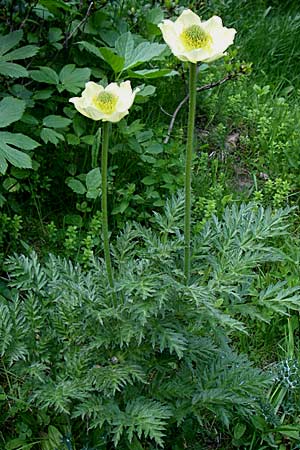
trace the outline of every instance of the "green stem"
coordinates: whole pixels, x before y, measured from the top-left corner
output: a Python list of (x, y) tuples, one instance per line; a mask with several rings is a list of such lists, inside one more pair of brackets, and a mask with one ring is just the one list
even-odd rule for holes
[(194, 131), (196, 100), (197, 64), (190, 63), (189, 81), (189, 108), (188, 123), (187, 140), (186, 153), (185, 176), (185, 207), (184, 230), (184, 272), (186, 284), (189, 284), (190, 277), (191, 255), (190, 241), (191, 239), (191, 175), (193, 151)]
[(102, 205), (102, 227), (104, 247), (104, 252), (106, 268), (109, 282), (111, 288), (114, 288), (114, 284), (113, 280), (112, 269), (110, 254), (109, 241), (108, 224), (107, 201), (107, 166), (108, 156), (109, 134), (109, 122), (104, 122), (103, 125), (102, 148), (101, 163), (102, 190), (101, 207)]

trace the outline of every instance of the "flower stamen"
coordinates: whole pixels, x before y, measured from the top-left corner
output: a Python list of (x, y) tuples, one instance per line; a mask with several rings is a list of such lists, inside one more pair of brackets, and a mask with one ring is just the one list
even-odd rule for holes
[(93, 99), (94, 104), (98, 110), (99, 109), (102, 113), (107, 114), (112, 114), (115, 110), (118, 98), (114, 95), (112, 93), (103, 91), (98, 96)]
[(183, 31), (180, 36), (182, 42), (186, 50), (191, 51), (189, 50), (194, 50), (202, 48), (203, 49), (207, 48), (212, 42), (212, 37), (198, 25), (192, 25)]

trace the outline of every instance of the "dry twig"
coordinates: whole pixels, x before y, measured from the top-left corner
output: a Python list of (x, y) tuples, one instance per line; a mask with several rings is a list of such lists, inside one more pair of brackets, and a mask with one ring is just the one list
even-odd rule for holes
[(64, 47), (66, 48), (68, 46), (68, 42), (70, 39), (75, 33), (87, 20), (90, 14), (92, 8), (94, 4), (94, 1), (91, 1), (89, 5), (86, 13), (84, 17), (77, 25), (72, 31), (69, 35), (68, 33), (64, 41), (63, 46)]

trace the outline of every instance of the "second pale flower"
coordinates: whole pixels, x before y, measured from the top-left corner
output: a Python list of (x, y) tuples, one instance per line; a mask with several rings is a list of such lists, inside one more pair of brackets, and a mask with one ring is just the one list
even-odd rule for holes
[(124, 116), (128, 114), (129, 110), (133, 103), (135, 96), (139, 90), (137, 87), (133, 92), (129, 81), (120, 83), (120, 86), (116, 83), (110, 83), (106, 88), (93, 82), (86, 83), (84, 91), (82, 93), (81, 97), (75, 97), (68, 100), (73, 103), (78, 111), (85, 116), (97, 121), (99, 120), (113, 122), (119, 122)]
[(180, 60), (195, 63), (199, 61), (206, 62), (211, 62), (223, 56), (225, 51), (233, 42), (236, 31), (236, 29), (223, 27), (221, 17), (215, 16), (201, 23), (201, 19), (189, 9), (183, 11), (176, 21), (166, 20), (158, 25), (162, 32), (164, 40), (168, 45), (175, 56)]

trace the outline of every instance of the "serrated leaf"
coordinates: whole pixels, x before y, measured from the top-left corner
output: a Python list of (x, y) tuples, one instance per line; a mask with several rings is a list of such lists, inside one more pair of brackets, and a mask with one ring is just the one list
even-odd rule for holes
[(12, 48), (16, 46), (21, 40), (23, 35), (23, 31), (21, 30), (17, 30), (3, 36), (0, 36), (0, 56), (4, 55), (7, 52)]
[(1, 146), (0, 148), (0, 172), (1, 174), (5, 174), (6, 171), (8, 166), (6, 159), (4, 155), (1, 151)]
[(56, 115), (47, 115), (43, 120), (43, 124), (45, 127), (56, 128), (64, 128), (68, 126), (71, 122), (71, 120), (62, 116)]
[(73, 178), (67, 180), (67, 184), (75, 193), (83, 195), (86, 191), (86, 189), (84, 185), (80, 180)]
[(52, 84), (56, 85), (59, 84), (59, 78), (56, 72), (52, 69), (50, 67), (44, 66), (45, 67), (40, 67), (39, 70), (34, 70), (30, 71), (30, 75), (33, 80), (43, 83)]
[(163, 20), (164, 16), (164, 11), (159, 7), (154, 7), (156, 8), (151, 8), (147, 13), (145, 17), (147, 22), (157, 25)]
[(23, 134), (19, 133), (18, 133), (1, 132), (1, 138), (7, 143), (15, 146), (21, 149), (26, 150), (33, 150), (33, 149), (38, 147), (40, 144), (27, 136)]
[(39, 144), (34, 141), (26, 136), (21, 134), (16, 134), (5, 132), (0, 132), (0, 171), (3, 175), (7, 168), (7, 161), (13, 165), (19, 168), (32, 168), (32, 162), (30, 156), (25, 153), (18, 150), (14, 147), (16, 147), (24, 149), (31, 149), (39, 145)]
[(116, 55), (113, 51), (108, 48), (100, 48), (100, 51), (102, 55), (104, 60), (111, 66), (115, 73), (121, 72), (124, 67), (124, 58), (118, 55)]
[(0, 61), (0, 74), (6, 76), (13, 78), (27, 77), (28, 75), (28, 71), (22, 66), (18, 64), (6, 62), (4, 61)]
[(17, 49), (0, 57), (1, 62), (2, 61), (12, 61), (21, 59), (25, 59), (33, 56), (37, 53), (39, 49), (37, 46), (33, 45), (28, 45)]
[(134, 40), (131, 33), (129, 32), (125, 32), (127, 33), (122, 34), (117, 40), (115, 44), (115, 49), (118, 55), (125, 59), (125, 65), (127, 60), (128, 62), (132, 56), (134, 49)]
[(138, 45), (134, 50), (130, 58), (125, 61), (125, 65), (124, 70), (135, 67), (141, 64), (159, 56), (165, 50), (166, 46), (165, 44), (159, 44), (155, 43), (143, 42)]
[(178, 75), (178, 72), (174, 70), (168, 69), (145, 69), (143, 70), (133, 71), (129, 71), (129, 74), (131, 78), (140, 78), (151, 79), (169, 76), (173, 76)]
[(50, 20), (54, 18), (54, 15), (45, 7), (39, 2), (38, 3), (32, 10), (35, 15), (40, 18), (44, 21)]
[(5, 127), (16, 121), (20, 120), (25, 110), (26, 102), (22, 100), (12, 97), (6, 97), (0, 101), (0, 128)]
[(83, 49), (96, 56), (103, 60), (104, 59), (98, 47), (86, 41), (80, 41), (76, 43), (79, 45), (80, 50)]
[(57, 145), (59, 142), (64, 140), (64, 136), (61, 134), (50, 128), (43, 128), (41, 131), (40, 136), (43, 141), (47, 144), (49, 142), (54, 143), (52, 144)]
[(142, 90), (137, 93), (137, 96), (146, 97), (154, 94), (156, 90), (156, 87), (151, 85), (146, 85)]
[(89, 190), (98, 189), (101, 185), (101, 173), (99, 167), (97, 167), (88, 172), (86, 176), (86, 181), (87, 189)]
[(45, 100), (51, 97), (54, 91), (53, 89), (46, 89), (37, 91), (36, 92), (33, 96), (33, 99), (36, 100)]
[(82, 87), (84, 87), (85, 83), (89, 80), (91, 74), (91, 70), (88, 68), (78, 68), (73, 64), (69, 64), (64, 66), (60, 72), (59, 75), (60, 82), (62, 87), (61, 91), (66, 90), (72, 93), (78, 93)]

